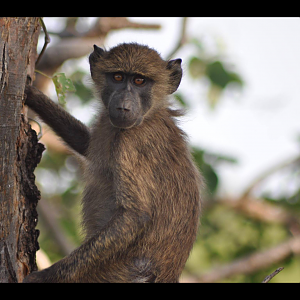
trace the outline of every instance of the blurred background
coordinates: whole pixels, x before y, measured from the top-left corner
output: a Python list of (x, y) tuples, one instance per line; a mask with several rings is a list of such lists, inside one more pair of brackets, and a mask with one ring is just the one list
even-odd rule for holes
[[(93, 50), (93, 44), (107, 48), (123, 42), (138, 42), (156, 49), (164, 59), (182, 58), (183, 62), (184, 76), (179, 89), (172, 97), (173, 106), (186, 108), (187, 114), (179, 119), (179, 125), (188, 135), (195, 159), (205, 178), (207, 183), (200, 228), (197, 240), (181, 278), (181, 282), (260, 282), (279, 267), (285, 267), (271, 282), (300, 282), (300, 104), (300, 18), (126, 18), (48, 17), (43, 19), (51, 40), (36, 69), (51, 77), (55, 73), (62, 72), (74, 82), (76, 93), (67, 93), (65, 108), (72, 114), (86, 124), (92, 124), (99, 100), (94, 98), (89, 71), (88, 56)], [(41, 232), (39, 239), (41, 249), (36, 257), (40, 268), (44, 268), (65, 256), (81, 243), (80, 220), (80, 194), (82, 190), (79, 167), (75, 159), (48, 127), (31, 114), (42, 126), (42, 136), (40, 140), (47, 148), (35, 173), (37, 183), (42, 195), (38, 208), (39, 216), (38, 228)], [(55, 101), (57, 97), (52, 79), (37, 73), (35, 85)], [(41, 32), (38, 49), (42, 50), (45, 33)], [(40, 128), (36, 121), (30, 121), (38, 133)]]

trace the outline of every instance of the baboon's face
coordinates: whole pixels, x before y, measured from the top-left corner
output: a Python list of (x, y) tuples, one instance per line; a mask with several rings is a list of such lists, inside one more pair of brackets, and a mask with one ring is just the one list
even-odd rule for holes
[(154, 81), (139, 74), (132, 74), (120, 72), (105, 73), (106, 85), (102, 92), (101, 97), (104, 104), (108, 109), (110, 120), (113, 126), (121, 128), (129, 128), (141, 124), (145, 115), (152, 106), (151, 92)]
[(94, 45), (94, 50), (89, 57), (91, 75), (98, 91), (105, 106), (108, 111), (110, 120), (112, 125), (119, 128), (130, 128), (141, 124), (145, 116), (150, 110), (155, 111), (167, 106), (166, 96), (176, 91), (180, 83), (182, 75), (181, 63), (181, 59), (168, 61), (164, 61), (156, 51), (146, 46), (135, 44), (122, 44), (111, 49), (110, 51), (106, 51)]

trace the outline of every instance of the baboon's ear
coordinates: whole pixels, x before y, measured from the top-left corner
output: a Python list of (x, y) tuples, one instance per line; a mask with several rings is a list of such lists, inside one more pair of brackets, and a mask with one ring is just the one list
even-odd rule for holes
[(96, 45), (94, 45), (94, 50), (90, 55), (89, 59), (92, 60), (96, 60), (100, 57), (102, 56), (105, 51), (101, 48)]
[(90, 54), (89, 59), (90, 64), (93, 63), (94, 63), (102, 56), (105, 51), (101, 48), (96, 45), (94, 45), (94, 51)]
[(167, 70), (170, 70), (169, 81), (169, 94), (171, 94), (175, 92), (178, 88), (181, 81), (182, 75), (182, 71), (181, 64), (182, 60), (180, 59), (176, 59), (174, 60), (170, 60), (167, 65)]
[(98, 60), (103, 54), (105, 51), (101, 48), (96, 45), (94, 45), (94, 51), (90, 54), (89, 59), (90, 66), (90, 70), (92, 78), (93, 78), (94, 74), (93, 69), (94, 71), (95, 64)]

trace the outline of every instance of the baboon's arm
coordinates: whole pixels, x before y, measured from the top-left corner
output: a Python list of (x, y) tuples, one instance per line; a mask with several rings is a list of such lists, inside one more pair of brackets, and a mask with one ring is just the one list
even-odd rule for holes
[(90, 136), (90, 132), (87, 126), (86, 126), (67, 112), (61, 107), (50, 99), (40, 91), (36, 88), (26, 84), (25, 92), (26, 96), (25, 104), (27, 105), (40, 116), (42, 120), (54, 130), (67, 144), (70, 147), (81, 155), (85, 155), (89, 144)]
[(123, 209), (119, 209), (119, 211), (103, 230), (90, 239), (78, 248), (73, 251), (70, 255), (59, 261), (50, 267), (40, 272), (34, 272), (25, 277), (24, 282), (76, 282), (89, 281), (89, 274), (95, 274), (93, 268), (103, 261), (111, 257), (115, 254), (125, 251), (130, 244), (134, 242), (139, 234), (143, 232), (150, 218), (146, 213), (134, 211), (127, 211)]

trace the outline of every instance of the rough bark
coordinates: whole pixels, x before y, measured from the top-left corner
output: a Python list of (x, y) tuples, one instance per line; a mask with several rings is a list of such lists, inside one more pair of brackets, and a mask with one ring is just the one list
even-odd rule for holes
[(34, 183), (35, 178), (33, 172), (41, 157), (44, 146), (38, 142), (35, 132), (29, 126), (27, 120), (27, 110), (23, 104), (24, 90), (27, 77), (34, 78), (34, 68), (36, 57), (36, 47), (40, 28), (38, 18), (34, 17), (11, 18), (1, 17), (0, 22), (0, 282), (21, 282), (27, 274), (37, 269), (35, 258), (35, 254), (39, 247), (37, 242), (38, 232), (35, 228), (37, 221), (36, 205), (40, 197), (40, 193)]

